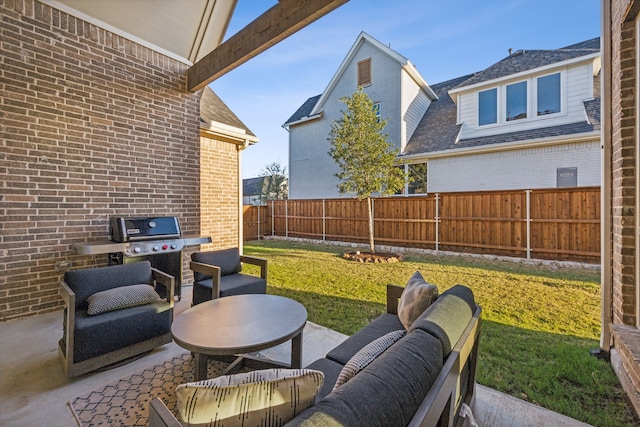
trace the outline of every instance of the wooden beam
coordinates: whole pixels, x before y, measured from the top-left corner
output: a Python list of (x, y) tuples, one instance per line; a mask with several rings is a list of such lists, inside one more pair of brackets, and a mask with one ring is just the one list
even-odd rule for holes
[(195, 92), (214, 80), (240, 65), (340, 6), (348, 2), (348, 0), (280, 0), (278, 4), (274, 6), (207, 55), (189, 68), (187, 72), (187, 86), (189, 91)]

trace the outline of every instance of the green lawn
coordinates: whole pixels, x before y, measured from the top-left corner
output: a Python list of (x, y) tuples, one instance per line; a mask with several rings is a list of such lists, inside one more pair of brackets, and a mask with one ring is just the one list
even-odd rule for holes
[(352, 334), (385, 310), (386, 283), (404, 285), (413, 272), (420, 271), (427, 281), (436, 284), (441, 292), (459, 283), (470, 287), (483, 311), (483, 329), (481, 338), (478, 383), (542, 406), (596, 426), (634, 426), (638, 421), (609, 363), (590, 356), (589, 350), (597, 348), (600, 330), (600, 276), (596, 269), (560, 269), (465, 257), (408, 256), (404, 262), (391, 264), (367, 264), (344, 260), (340, 257), (346, 249), (334, 246), (302, 244), (278, 241), (262, 241), (246, 244), (244, 253), (269, 259), (269, 292), (290, 297), (304, 304), (309, 314), (309, 320), (346, 334)]

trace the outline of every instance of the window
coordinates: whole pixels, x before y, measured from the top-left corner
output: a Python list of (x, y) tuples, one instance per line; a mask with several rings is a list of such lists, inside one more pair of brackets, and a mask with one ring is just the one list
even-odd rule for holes
[(379, 123), (381, 119), (380, 106), (381, 105), (380, 102), (377, 102), (373, 104), (373, 110), (377, 118), (377, 122)]
[(527, 82), (525, 81), (506, 86), (506, 115), (505, 119), (508, 121), (517, 120), (527, 118)]
[(372, 81), (371, 70), (371, 58), (358, 62), (357, 67), (357, 84), (359, 87), (362, 86), (370, 85)]
[(560, 93), (561, 89), (560, 72), (546, 76), (537, 79), (537, 115), (539, 116), (561, 112)]
[(497, 122), (497, 88), (487, 90), (479, 93), (479, 125), (493, 124)]
[(427, 163), (422, 163), (420, 164), (412, 164), (408, 166), (409, 179), (408, 194), (425, 194), (428, 192), (427, 181)]

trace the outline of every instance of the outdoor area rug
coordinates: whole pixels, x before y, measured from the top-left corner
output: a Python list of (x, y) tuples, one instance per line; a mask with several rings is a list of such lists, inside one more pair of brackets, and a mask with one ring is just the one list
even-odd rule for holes
[[(169, 410), (176, 414), (176, 401), (175, 390), (177, 385), (188, 382), (193, 381), (193, 360), (191, 354), (187, 352), (180, 356), (173, 358), (161, 364), (146, 369), (72, 400), (69, 404), (74, 415), (80, 427), (115, 426), (148, 426), (149, 403), (153, 398), (158, 397), (166, 404)], [(223, 362), (210, 360), (208, 368), (208, 378), (219, 376), (229, 364)]]

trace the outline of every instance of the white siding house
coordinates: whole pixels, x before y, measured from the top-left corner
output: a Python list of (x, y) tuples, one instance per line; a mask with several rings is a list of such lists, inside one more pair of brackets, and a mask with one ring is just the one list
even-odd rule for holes
[[(370, 82), (362, 87), (375, 103), (380, 102), (381, 118), (390, 118), (385, 130), (390, 140), (400, 148), (399, 165), (427, 164), (427, 192), (442, 192), (548, 188), (563, 186), (600, 186), (600, 103), (599, 98), (600, 44), (597, 38), (555, 50), (517, 51), (483, 71), (429, 86), (408, 60), (365, 33), (361, 33), (324, 92), (306, 101), (285, 124), (290, 134), (290, 199), (339, 197), (335, 175), (337, 166), (328, 154), (330, 147), (328, 137), (332, 122), (339, 118), (344, 105), (338, 100), (355, 92), (358, 85), (359, 64), (370, 59)], [(408, 185), (404, 192), (412, 192)]]

